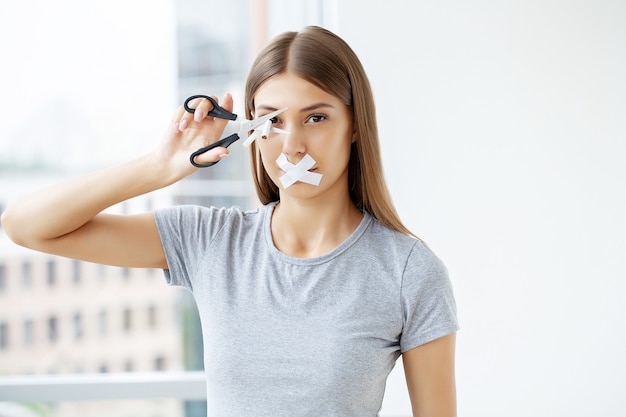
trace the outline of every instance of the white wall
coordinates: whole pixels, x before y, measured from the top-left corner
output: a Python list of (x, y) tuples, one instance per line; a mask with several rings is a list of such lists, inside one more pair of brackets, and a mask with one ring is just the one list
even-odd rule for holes
[[(615, 0), (566, 0), (489, 1), (485, 0), (401, 1), (337, 0), (337, 31), (355, 48), (369, 72), (376, 97), (387, 177), (398, 208), (406, 223), (429, 243), (448, 265), (456, 292), (462, 328), (458, 336), (457, 365), (459, 416), (626, 416), (623, 392), (626, 295), (626, 223), (623, 218), (626, 211), (626, 44), (626, 2)], [(402, 386), (401, 374), (395, 373), (386, 405), (388, 413), (408, 414), (408, 400), (395, 389)]]

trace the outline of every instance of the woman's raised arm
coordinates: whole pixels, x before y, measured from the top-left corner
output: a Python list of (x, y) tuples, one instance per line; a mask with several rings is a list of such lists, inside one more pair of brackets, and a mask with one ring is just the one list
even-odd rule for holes
[[(129, 267), (148, 267), (167, 268), (160, 240), (152, 212), (135, 215), (115, 215), (102, 213), (105, 209), (126, 200), (165, 187), (196, 171), (189, 161), (189, 155), (194, 151), (218, 139), (227, 121), (204, 117), (211, 107), (209, 100), (204, 100), (196, 106), (198, 110), (193, 114), (185, 112), (182, 106), (177, 110), (163, 139), (155, 150), (135, 160), (68, 180), (30, 195), (11, 206), (2, 215), (2, 224), (7, 234), (15, 243), (39, 251), (92, 262)], [(218, 147), (197, 158), (199, 162), (206, 163), (216, 161), (229, 153), (227, 149)], [(224, 100), (223, 107), (232, 111), (232, 99), (228, 94)]]

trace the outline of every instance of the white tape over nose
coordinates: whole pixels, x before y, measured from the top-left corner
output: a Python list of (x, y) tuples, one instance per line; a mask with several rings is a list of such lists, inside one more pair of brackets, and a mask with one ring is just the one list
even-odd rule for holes
[(322, 174), (307, 171), (314, 166), (316, 161), (311, 156), (307, 154), (295, 165), (289, 162), (284, 154), (281, 154), (276, 162), (285, 173), (279, 178), (284, 188), (287, 188), (296, 182), (299, 181), (313, 185), (318, 186), (322, 178)]

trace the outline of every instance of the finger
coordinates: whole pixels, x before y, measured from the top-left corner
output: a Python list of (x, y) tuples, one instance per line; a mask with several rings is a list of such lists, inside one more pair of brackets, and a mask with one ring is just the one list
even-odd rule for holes
[(233, 110), (233, 98), (231, 94), (232, 93), (227, 93), (224, 95), (223, 102), (221, 105), (224, 109), (230, 112), (234, 111)]
[[(206, 118), (208, 114), (213, 108), (213, 104), (208, 100), (204, 98), (199, 98), (199, 99), (192, 100), (197, 102), (191, 108), (195, 108), (194, 117), (195, 122), (199, 122)], [(211, 98), (218, 102), (217, 96), (211, 96)]]
[(183, 116), (186, 112), (183, 106), (181, 104), (176, 110), (173, 115), (170, 122), (171, 126), (174, 131), (179, 131), (179, 126)]
[[(177, 112), (178, 122), (176, 122), (174, 128), (179, 131), (183, 131), (187, 128), (194, 122), (200, 122), (206, 119), (211, 120), (216, 119), (207, 115), (214, 107), (212, 103), (208, 99), (202, 98), (195, 98), (188, 103), (190, 108), (194, 109), (194, 113), (187, 112), (182, 105)], [(228, 93), (224, 97), (224, 102), (220, 105), (227, 111), (232, 112), (233, 106), (232, 94)], [(218, 126), (223, 129), (227, 122), (227, 120), (219, 119), (218, 117)], [(219, 103), (217, 97), (212, 95), (211, 98), (217, 103)]]
[(210, 101), (203, 98), (199, 97), (192, 100), (188, 103), (189, 108), (193, 109), (193, 112), (189, 112), (181, 105), (177, 111), (176, 116), (177, 122), (175, 122), (175, 128), (180, 131), (184, 131), (194, 121), (201, 121), (207, 118), (207, 114), (213, 107)]

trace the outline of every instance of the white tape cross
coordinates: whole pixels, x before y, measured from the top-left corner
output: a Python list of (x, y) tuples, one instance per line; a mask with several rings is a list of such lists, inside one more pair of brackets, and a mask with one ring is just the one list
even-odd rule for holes
[(282, 185), (287, 188), (296, 182), (299, 181), (313, 185), (318, 186), (322, 178), (322, 174), (307, 171), (315, 165), (315, 161), (311, 156), (307, 154), (295, 165), (290, 163), (284, 154), (281, 154), (276, 162), (285, 173), (280, 178)]

